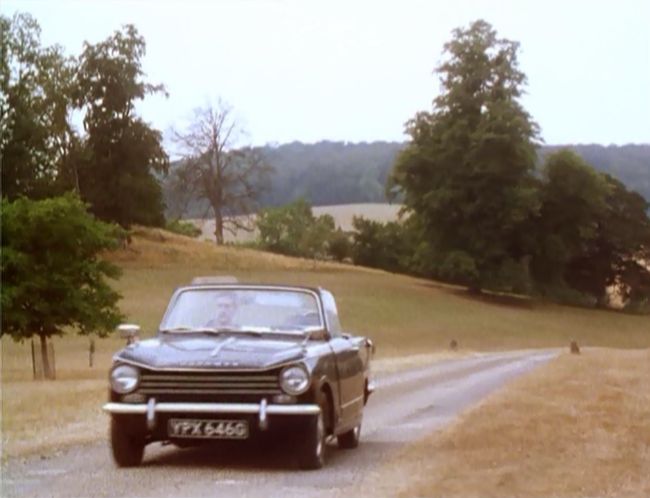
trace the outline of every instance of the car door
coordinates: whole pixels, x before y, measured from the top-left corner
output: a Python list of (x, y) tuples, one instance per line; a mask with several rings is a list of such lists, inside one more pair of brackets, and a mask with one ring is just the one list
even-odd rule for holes
[(363, 338), (356, 337), (342, 333), (335, 301), (332, 295), (327, 291), (322, 291), (323, 304), (330, 336), (330, 345), (335, 356), (338, 375), (338, 385), (340, 404), (338, 412), (341, 424), (351, 423), (358, 417), (363, 408), (364, 400), (364, 366), (361, 355), (362, 351)]

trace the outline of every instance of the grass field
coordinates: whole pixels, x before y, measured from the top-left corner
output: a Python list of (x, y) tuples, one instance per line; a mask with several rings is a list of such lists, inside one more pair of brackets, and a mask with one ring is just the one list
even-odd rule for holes
[[(343, 326), (349, 331), (369, 336), (375, 341), (379, 358), (439, 352), (446, 349), (452, 337), (458, 341), (461, 349), (476, 351), (566, 346), (574, 337), (582, 345), (623, 348), (650, 348), (650, 329), (648, 317), (560, 306), (503, 296), (471, 296), (461, 289), (409, 277), (345, 265), (290, 258), (236, 247), (217, 248), (212, 243), (202, 242), (156, 230), (138, 230), (130, 247), (105, 256), (122, 267), (124, 276), (114, 284), (124, 297), (120, 305), (128, 321), (142, 325), (144, 337), (153, 335), (174, 287), (188, 283), (196, 275), (233, 274), (243, 281), (278, 282), (323, 286), (335, 292)], [(75, 434), (66, 441), (89, 440), (105, 433), (106, 420), (98, 409), (106, 393), (106, 378), (112, 355), (124, 342), (116, 337), (96, 340), (95, 367), (88, 367), (88, 338), (71, 336), (55, 339), (57, 382), (32, 382), (30, 343), (17, 344), (5, 337), (2, 341), (2, 402), (3, 454), (22, 454), (62, 444), (61, 440), (47, 442), (54, 426), (60, 435)]]
[[(600, 497), (650, 497), (650, 350), (630, 351), (591, 349), (579, 356), (565, 355), (513, 383), (461, 417), (455, 424), (408, 447), (382, 466), (364, 482), (364, 491), (375, 496), (428, 497), (553, 497), (557, 498)], [(406, 481), (399, 478), (404, 475), (414, 476)]]

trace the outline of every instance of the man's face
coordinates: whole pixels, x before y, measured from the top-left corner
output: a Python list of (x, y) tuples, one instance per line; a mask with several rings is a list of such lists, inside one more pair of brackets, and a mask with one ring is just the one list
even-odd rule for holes
[(232, 320), (236, 311), (236, 302), (234, 296), (230, 295), (222, 295), (217, 298), (216, 303), (216, 320), (218, 325), (221, 326), (232, 325)]

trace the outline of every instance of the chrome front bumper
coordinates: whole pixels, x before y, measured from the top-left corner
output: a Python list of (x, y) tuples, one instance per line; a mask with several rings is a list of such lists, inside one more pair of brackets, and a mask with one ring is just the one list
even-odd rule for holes
[(260, 429), (265, 430), (268, 425), (267, 415), (319, 415), (320, 407), (316, 404), (300, 404), (292, 405), (270, 404), (264, 399), (259, 403), (198, 403), (176, 402), (163, 402), (157, 403), (154, 398), (150, 398), (147, 404), (138, 404), (110, 402), (103, 406), (103, 410), (111, 414), (121, 414), (146, 415), (147, 428), (152, 431), (156, 422), (156, 414), (161, 413), (190, 414), (257, 414)]

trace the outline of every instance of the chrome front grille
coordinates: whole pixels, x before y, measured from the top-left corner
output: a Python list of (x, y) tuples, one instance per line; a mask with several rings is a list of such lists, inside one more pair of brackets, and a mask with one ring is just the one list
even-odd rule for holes
[(277, 374), (261, 373), (206, 373), (202, 372), (192, 373), (142, 372), (138, 391), (143, 394), (154, 396), (196, 395), (205, 396), (229, 396), (233, 395), (248, 396), (267, 396), (281, 393)]

